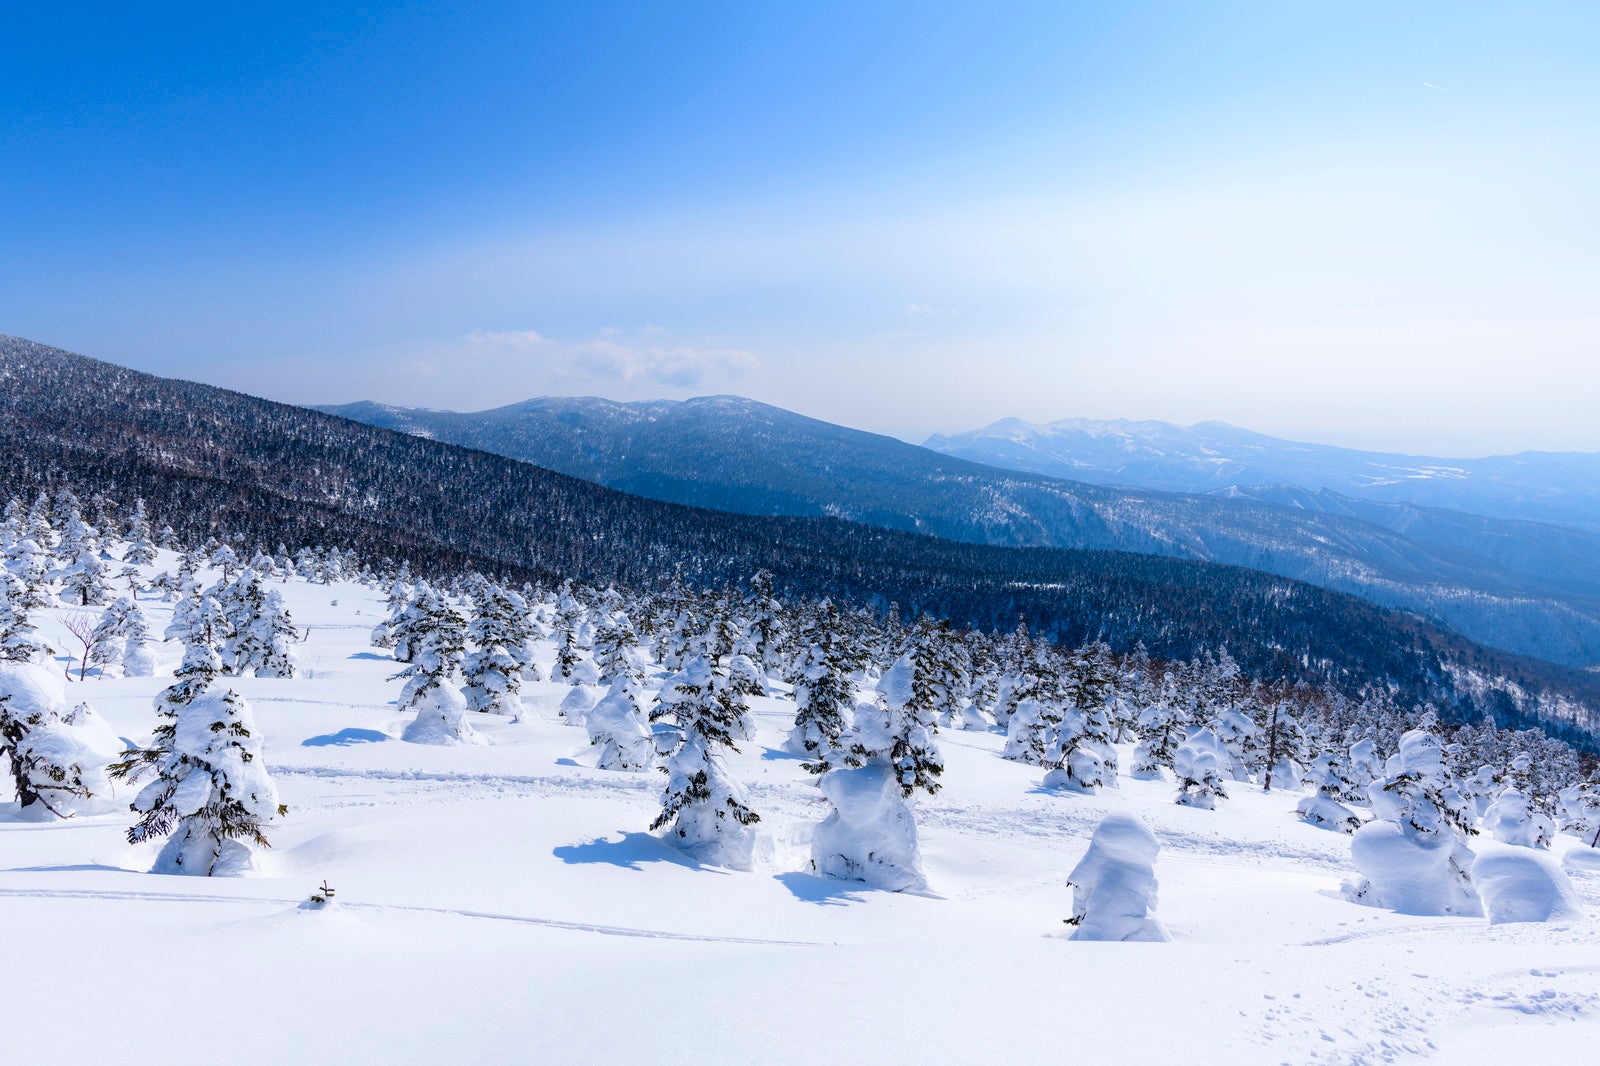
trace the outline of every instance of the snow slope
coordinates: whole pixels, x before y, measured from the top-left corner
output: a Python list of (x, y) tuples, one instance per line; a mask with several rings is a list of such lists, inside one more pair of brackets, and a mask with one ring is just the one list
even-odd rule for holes
[[(585, 731), (556, 718), (566, 685), (529, 683), (526, 722), (474, 716), (487, 745), (440, 747), (401, 743), (394, 664), (366, 642), (385, 609), (377, 590), (289, 581), (282, 587), (292, 613), (310, 632), (295, 680), (224, 679), (248, 698), (265, 738), (265, 759), (289, 808), (255, 879), (184, 878), (146, 874), (160, 845), (126, 845), (124, 812), (48, 824), (18, 821), (0, 804), (0, 891), (9, 969), (4, 1061), (215, 1063), (1090, 1061), (1100, 1062), (1375, 1063), (1430, 1057), (1445, 1063), (1572, 1061), (1600, 1035), (1600, 870), (1572, 876), (1584, 917), (1540, 925), (1397, 915), (1345, 902), (1337, 889), (1353, 873), (1347, 836), (1304, 825), (1293, 816), (1297, 795), (1238, 786), (1216, 812), (1174, 806), (1172, 784), (1130, 780), (1093, 798), (1043, 790), (1040, 769), (999, 759), (1000, 735), (944, 730), (945, 790), (917, 806), (929, 894), (892, 894), (807, 873), (809, 830), (827, 811), (813, 780), (781, 746), (793, 715), (784, 699), (753, 700), (756, 738), (727, 763), (764, 819), (759, 865), (753, 874), (698, 867), (644, 831), (656, 812), (663, 774), (596, 771)], [(1068, 941), (1072, 895), (1065, 883), (1100, 819), (1112, 810), (1136, 813), (1158, 836), (1159, 917), (1171, 944)], [(158, 676), (72, 683), (69, 697), (89, 700), (121, 735), (140, 741), (155, 723), (150, 702), (179, 658), (176, 645), (161, 645)], [(298, 907), (324, 878), (338, 892), (334, 909)], [(166, 606), (143, 599), (154, 633), (166, 625)], [(43, 635), (57, 638), (63, 611), (43, 612)]]

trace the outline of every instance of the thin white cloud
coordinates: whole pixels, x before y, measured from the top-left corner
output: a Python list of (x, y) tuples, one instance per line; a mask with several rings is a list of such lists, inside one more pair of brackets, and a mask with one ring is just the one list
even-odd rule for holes
[(1424, 86), (1432, 90), (1443, 92), (1448, 92), (1449, 90), (1430, 82), (1424, 81), (1420, 83)]
[(944, 319), (956, 317), (957, 312), (953, 309), (926, 303), (914, 302), (904, 305), (904, 312), (908, 317), (917, 318), (931, 318)]
[(480, 330), (468, 334), (466, 339), (470, 344), (508, 348), (528, 349), (548, 344), (548, 340), (534, 330), (504, 331), (490, 331)]

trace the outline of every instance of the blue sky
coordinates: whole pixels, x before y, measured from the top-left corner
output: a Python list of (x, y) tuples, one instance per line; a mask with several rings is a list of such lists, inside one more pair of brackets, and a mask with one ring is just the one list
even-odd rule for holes
[(472, 410), (542, 393), (593, 393), (622, 399), (734, 391), (836, 421), (913, 438), (1011, 416), (1218, 419), (1300, 438), (1452, 454), (1548, 447), (1600, 450), (1600, 272), (1598, 7), (1446, 4), (788, 5), (371, 4), (338, 12), (287, 3), (244, 12), (241, 5), (8, 5), (0, 22), (0, 329), (134, 366), (300, 402), (370, 399)]

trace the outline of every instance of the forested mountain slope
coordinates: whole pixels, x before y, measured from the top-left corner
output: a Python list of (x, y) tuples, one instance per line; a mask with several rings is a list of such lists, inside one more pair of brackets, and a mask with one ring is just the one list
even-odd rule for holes
[(595, 398), (542, 398), (469, 415), (364, 403), (322, 409), (383, 427), (494, 452), (650, 498), (752, 514), (837, 517), (975, 543), (1121, 550), (1240, 565), (1346, 591), (1378, 603), (1422, 613), (1487, 644), (1576, 666), (1600, 663), (1600, 534), (1549, 526), (1353, 499), (1347, 506), (1240, 491), (1227, 497), (1101, 486), (988, 467), (737, 397), (709, 397), (680, 402), (619, 403)]
[(838, 520), (740, 516), (645, 500), (509, 459), (202, 385), (158, 378), (10, 337), (0, 342), (0, 495), (27, 495), (46, 487), (71, 487), (81, 498), (140, 496), (188, 536), (221, 534), (246, 545), (331, 543), (427, 565), (473, 565), (517, 575), (651, 586), (680, 571), (691, 580), (732, 583), (766, 567), (781, 589), (888, 605), (988, 628), (1010, 629), (1020, 616), (1046, 635), (1075, 644), (1099, 636), (1121, 649), (1142, 641), (1155, 655), (1181, 655), (1224, 644), (1245, 669), (1258, 675), (1326, 679), (1352, 691), (1374, 684), (1392, 687), (1403, 700), (1436, 702), (1447, 717), (1497, 715), (1502, 725), (1535, 721), (1583, 737), (1595, 729), (1600, 677), (1484, 648), (1418, 618), (1384, 610), (1357, 598), (1245, 569), (1126, 553), (990, 547), (935, 539)]

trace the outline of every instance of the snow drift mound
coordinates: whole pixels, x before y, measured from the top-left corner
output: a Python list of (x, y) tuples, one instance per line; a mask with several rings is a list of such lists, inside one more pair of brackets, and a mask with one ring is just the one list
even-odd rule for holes
[(1527, 847), (1487, 843), (1478, 855), (1472, 869), (1472, 876), (1482, 900), (1485, 913), (1491, 923), (1560, 921), (1582, 917), (1582, 910), (1570, 882), (1554, 859), (1546, 854)]

